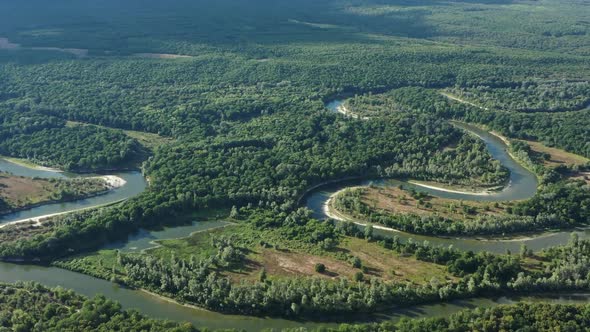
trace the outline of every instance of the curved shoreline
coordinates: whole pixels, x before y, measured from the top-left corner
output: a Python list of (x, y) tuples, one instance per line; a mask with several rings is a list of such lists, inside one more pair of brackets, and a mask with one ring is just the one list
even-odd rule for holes
[[(408, 183), (421, 187), (435, 190), (444, 192), (460, 194), (479, 196), (489, 196), (493, 194), (497, 190), (488, 189), (478, 192), (464, 191), (449, 189), (442, 187), (435, 186), (422, 183), (418, 181), (413, 180), (409, 180)], [(510, 182), (505, 186), (501, 188), (503, 189), (507, 188), (511, 186)]]
[[(65, 211), (56, 213), (48, 214), (36, 217), (29, 218), (13, 221), (7, 222), (0, 225), (0, 229), (6, 228), (6, 227), (15, 225), (29, 222), (33, 222), (36, 227), (42, 226), (43, 222), (50, 218), (54, 217), (68, 214), (78, 212), (99, 208), (119, 203), (126, 199), (121, 199), (121, 200), (105, 204), (93, 206), (72, 210)], [(109, 192), (102, 192), (103, 195)], [(100, 196), (96, 195), (92, 197)]]
[(396, 229), (376, 224), (363, 223), (356, 221), (352, 218), (346, 215), (332, 207), (332, 202), (342, 191), (352, 189), (359, 188), (363, 188), (360, 186), (355, 187), (349, 187), (336, 192), (332, 194), (328, 200), (324, 203), (323, 208), (324, 213), (330, 218), (342, 222), (351, 222), (359, 226), (366, 227), (371, 226), (375, 229), (377, 229), (397, 233), (403, 233), (405, 232)]
[[(153, 293), (147, 290), (143, 289), (139, 289), (139, 291), (150, 295), (165, 301), (187, 307), (193, 307), (190, 305), (188, 305), (178, 302), (172, 298)], [(324, 207), (324, 211), (328, 214), (332, 214), (337, 218), (341, 218), (338, 213), (334, 214), (330, 211), (329, 206), (329, 202), (330, 204), (337, 193), (333, 193), (330, 197), (325, 203), (326, 207)], [(396, 232), (403, 233), (405, 232), (400, 231), (390, 228), (382, 226), (370, 224), (363, 224), (359, 222), (355, 222), (355, 224), (364, 226), (371, 225), (373, 228), (383, 230), (391, 231)], [(200, 307), (195, 307), (191, 309), (197, 309), (201, 311), (210, 312), (205, 309), (199, 308)], [(248, 319), (250, 316), (244, 316), (244, 319)], [(70, 213), (68, 212), (64, 212), (59, 214)], [(321, 185), (316, 186), (321, 188)], [(341, 180), (335, 181), (340, 182)], [(467, 193), (470, 194), (472, 193)]]
[[(484, 202), (516, 201), (528, 199), (534, 196), (538, 189), (538, 175), (522, 164), (510, 151), (510, 141), (498, 133), (487, 130), (478, 126), (458, 121), (450, 121), (453, 125), (484, 140), (492, 156), (510, 170), (510, 179), (502, 189), (479, 192), (473, 192), (449, 189), (415, 181), (403, 182), (416, 187), (421, 187), (431, 195), (454, 200), (472, 200)], [(505, 233), (485, 235), (445, 236), (410, 233), (388, 227), (373, 224), (374, 229), (382, 231), (381, 236), (392, 236), (387, 233), (397, 233), (402, 240), (412, 239), (422, 241), (428, 241), (434, 245), (448, 246), (452, 245), (462, 250), (479, 252), (484, 251), (502, 253), (508, 249), (514, 252), (518, 251), (519, 244), (526, 245), (533, 250), (538, 251), (548, 247), (566, 244), (573, 232), (584, 238), (590, 238), (590, 228), (582, 228), (578, 227), (563, 229), (542, 228), (514, 233)], [(331, 218), (337, 221), (347, 220), (361, 226), (372, 224), (342, 214), (330, 207), (336, 194), (342, 190), (353, 186), (344, 184), (340, 186), (312, 191), (307, 197), (307, 207), (314, 212), (314, 217), (318, 219)], [(341, 104), (343, 100), (337, 100), (329, 103), (328, 109), (334, 112), (338, 112), (337, 106)]]
[(370, 118), (371, 117), (364, 116), (360, 116), (360, 115), (355, 113), (350, 110), (343, 104), (338, 106), (337, 105), (336, 110), (337, 112), (349, 117), (351, 117), (355, 119), (365, 120), (369, 120)]
[[(375, 229), (381, 230), (394, 233), (404, 234), (411, 238), (412, 236), (417, 237), (429, 237), (441, 239), (452, 240), (469, 241), (471, 240), (485, 242), (508, 243), (515, 242), (528, 241), (536, 239), (540, 239), (552, 236), (555, 232), (545, 231), (531, 231), (527, 237), (522, 233), (518, 233), (512, 234), (513, 236), (496, 237), (492, 235), (487, 236), (483, 235), (465, 236), (451, 236), (412, 233), (394, 228), (372, 223), (364, 223), (356, 220), (356, 218), (338, 210), (332, 204), (333, 200), (345, 190), (353, 189), (366, 188), (363, 186), (355, 186), (353, 187), (348, 187), (331, 194), (328, 200), (324, 203), (322, 208), (325, 215), (330, 218), (340, 222), (351, 222), (356, 225), (364, 227), (371, 226)], [(586, 227), (572, 229), (571, 231), (583, 231), (590, 230), (590, 226)]]
[[(91, 177), (89, 179), (103, 179), (108, 189), (103, 191), (97, 192), (87, 196), (70, 200), (50, 201), (37, 204), (33, 206), (29, 206), (9, 213), (13, 213), (25, 211), (51, 204), (67, 203), (99, 196), (107, 194), (112, 191), (126, 185), (127, 181), (118, 176), (111, 175)], [(106, 204), (100, 205), (54, 213), (47, 214), (35, 217), (21, 219), (0, 224), (0, 229), (6, 228), (6, 227), (22, 223), (33, 222), (35, 226), (40, 226), (47, 219), (66, 214), (97, 208), (105, 205)], [(112, 204), (118, 202), (113, 202)]]
[(48, 167), (36, 164), (25, 159), (18, 158), (6, 156), (0, 156), (0, 159), (2, 159), (10, 163), (27, 168), (33, 170), (48, 172), (57, 173), (64, 173), (64, 171), (60, 169), (51, 167)]
[(103, 179), (107, 185), (110, 189), (111, 190), (119, 188), (124, 186), (128, 183), (127, 182), (126, 180), (118, 176), (114, 175), (103, 175), (105, 176), (91, 177), (92, 178)]

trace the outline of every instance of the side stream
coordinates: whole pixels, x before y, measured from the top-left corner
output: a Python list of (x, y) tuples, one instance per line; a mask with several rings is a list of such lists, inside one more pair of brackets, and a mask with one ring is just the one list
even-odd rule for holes
[[(337, 184), (327, 185), (309, 193), (306, 199), (306, 206), (314, 212), (314, 217), (320, 219), (326, 219), (324, 208), (331, 195), (348, 187), (373, 185), (384, 186), (398, 186), (402, 183), (405, 188), (412, 188), (439, 197), (458, 200), (485, 201), (491, 202), (498, 201), (527, 200), (535, 195), (538, 184), (536, 175), (522, 166), (510, 156), (506, 143), (498, 137), (477, 127), (468, 124), (454, 123), (454, 125), (477, 136), (484, 141), (491, 155), (510, 170), (510, 181), (503, 190), (485, 195), (454, 193), (418, 186), (404, 181), (381, 179), (373, 181), (347, 181)], [(577, 233), (581, 239), (590, 238), (590, 229), (580, 229), (540, 233), (503, 239), (471, 238), (447, 238), (431, 236), (425, 236), (396, 231), (388, 231), (375, 229), (375, 233), (387, 237), (397, 236), (403, 241), (413, 240), (419, 242), (428, 241), (431, 245), (450, 246), (463, 250), (471, 250), (475, 252), (484, 251), (499, 253), (505, 253), (507, 249), (517, 253), (522, 244), (535, 251), (554, 246), (567, 244), (572, 233)], [(337, 100), (325, 104), (331, 112), (338, 112), (338, 108), (345, 101)]]
[[(500, 297), (493, 299), (480, 298), (455, 301), (449, 303), (415, 306), (404, 308), (393, 308), (388, 312), (372, 315), (363, 315), (355, 317), (336, 317), (329, 321), (298, 321), (282, 319), (221, 314), (179, 304), (145, 292), (124, 288), (110, 282), (82, 274), (53, 267), (0, 263), (0, 282), (34, 281), (50, 286), (61, 286), (90, 297), (100, 294), (119, 302), (127, 309), (134, 308), (150, 317), (192, 322), (195, 326), (216, 329), (243, 329), (247, 331), (301, 327), (312, 328), (335, 326), (341, 323), (356, 323), (386, 321), (396, 321), (404, 317), (417, 318), (448, 315), (461, 310), (476, 307), (489, 307), (521, 301), (561, 303), (587, 303), (590, 299), (590, 294), (578, 294), (532, 297)], [(510, 157), (503, 142), (495, 136), (475, 128), (464, 127), (483, 138), (494, 157), (511, 170), (511, 183), (504, 190), (489, 196), (475, 196), (449, 193), (419, 187), (415, 188), (443, 197), (467, 200), (505, 200), (526, 199), (535, 194), (537, 184), (535, 176), (523, 168)], [(569, 231), (544, 234), (525, 239), (505, 241), (489, 241), (473, 239), (447, 239), (376, 230), (380, 235), (397, 236), (404, 240), (428, 241), (435, 245), (452, 245), (461, 249), (503, 252), (507, 249), (516, 251), (522, 242), (534, 250), (566, 243), (570, 235)], [(127, 184), (105, 195), (74, 202), (47, 205), (0, 218), (1, 223), (53, 213), (75, 210), (117, 201), (138, 195), (146, 189), (146, 182), (138, 171), (115, 174), (127, 180)], [(154, 245), (154, 240), (187, 236), (191, 233), (224, 226), (225, 222), (203, 222), (195, 221), (192, 225), (169, 228), (159, 231), (141, 230), (128, 238), (127, 242), (113, 243), (104, 249), (118, 249), (129, 252), (146, 249)], [(314, 211), (314, 216), (321, 219), (325, 218), (323, 207), (330, 195), (348, 186), (368, 185), (370, 181), (352, 181), (318, 188), (307, 196), (306, 206)], [(11, 163), (0, 159), (0, 169), (17, 175), (45, 177), (72, 177), (77, 175), (32, 169)], [(378, 185), (399, 185), (400, 181), (390, 180), (372, 181)], [(330, 108), (335, 109), (341, 101), (330, 103)], [(590, 232), (581, 232), (581, 237), (590, 237)], [(403, 186), (414, 186), (405, 182)]]

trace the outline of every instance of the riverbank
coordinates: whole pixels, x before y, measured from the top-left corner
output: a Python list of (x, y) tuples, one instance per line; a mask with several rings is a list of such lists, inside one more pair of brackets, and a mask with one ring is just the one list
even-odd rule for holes
[(336, 110), (337, 112), (349, 117), (351, 117), (355, 119), (365, 120), (369, 120), (371, 118), (364, 116), (364, 117), (357, 114), (353, 112), (342, 103), (338, 106), (337, 106)]
[(58, 173), (63, 173), (64, 171), (60, 169), (51, 167), (42, 166), (25, 159), (10, 157), (4, 156), (0, 156), (0, 159), (3, 159), (11, 163), (28, 168), (34, 170), (49, 172)]
[[(108, 206), (122, 202), (124, 199), (98, 206), (93, 206), (85, 208), (55, 213), (19, 220), (7, 222), (0, 225), (0, 230), (7, 227), (25, 223), (32, 223), (32, 226), (37, 227), (42, 226), (43, 222), (51, 218), (59, 216), (76, 212), (80, 212), (89, 210)], [(100, 196), (101, 195), (96, 195), (92, 197)], [(102, 195), (107, 193), (107, 192), (100, 194)], [(45, 205), (47, 204), (42, 204), (41, 206)], [(91, 196), (87, 198), (92, 198)]]
[(24, 47), (20, 44), (10, 42), (9, 38), (0, 37), (0, 50), (22, 50), (45, 51), (53, 51), (71, 54), (79, 58), (83, 58), (88, 56), (90, 50), (86, 49), (65, 48), (55, 47)]
[(122, 187), (128, 182), (122, 178), (118, 176), (112, 175), (106, 175), (104, 176), (95, 177), (93, 178), (98, 178), (104, 180), (109, 188), (112, 190), (112, 189), (116, 189)]
[[(505, 187), (496, 187), (484, 190), (479, 192), (475, 191), (459, 190), (446, 188), (441, 186), (436, 186), (413, 180), (409, 180), (408, 183), (421, 187), (449, 193), (463, 194), (467, 195), (484, 196), (489, 196), (496, 192), (501, 190)], [(510, 183), (506, 186), (506, 187), (510, 186)]]
[(402, 231), (384, 226), (380, 225), (373, 224), (363, 223), (339, 211), (333, 207), (332, 202), (342, 191), (350, 189), (363, 188), (358, 186), (356, 187), (352, 187), (346, 188), (331, 194), (329, 199), (324, 203), (323, 208), (324, 214), (329, 218), (342, 222), (351, 222), (359, 226), (364, 227), (371, 226), (375, 229), (391, 232), (402, 233)]
[(214, 312), (191, 304), (183, 303), (182, 303), (172, 298), (164, 296), (148, 290), (144, 288), (140, 288), (136, 290), (163, 301), (180, 306), (194, 310), (203, 311), (203, 312), (212, 313), (216, 313)]
[[(370, 226), (374, 229), (384, 231), (390, 233), (396, 233), (410, 239), (422, 240), (429, 241), (433, 239), (437, 239), (445, 241), (465, 241), (486, 242), (492, 244), (507, 244), (512, 243), (516, 244), (528, 241), (541, 241), (544, 239), (548, 239), (565, 230), (558, 230), (552, 231), (547, 229), (541, 230), (533, 230), (529, 232), (524, 232), (512, 233), (508, 235), (497, 235), (451, 236), (447, 236), (424, 234), (416, 234), (377, 224), (364, 222), (359, 219), (341, 211), (334, 207), (333, 203), (337, 196), (347, 190), (361, 189), (366, 187), (360, 186), (348, 187), (331, 194), (329, 198), (324, 204), (322, 208), (324, 213), (328, 218), (341, 222), (350, 222), (358, 226), (365, 227)], [(590, 230), (590, 227), (571, 228), (571, 232), (585, 232)]]
[[(29, 210), (47, 205), (54, 204), (72, 202), (95, 197), (107, 194), (111, 191), (122, 187), (126, 185), (127, 181), (119, 176), (111, 175), (94, 177), (91, 178), (104, 180), (108, 188), (108, 190), (101, 191), (81, 198), (77, 198), (66, 200), (55, 200), (44, 202), (34, 205), (28, 206), (18, 210), (12, 211), (9, 213), (14, 213)], [(47, 214), (29, 218), (12, 221), (0, 224), (0, 229), (13, 225), (30, 222), (36, 227), (42, 226), (43, 221), (58, 216), (79, 211), (87, 210), (92, 208), (101, 207), (99, 206), (90, 207), (79, 209)]]
[(463, 99), (460, 97), (454, 95), (447, 92), (441, 91), (440, 94), (445, 97), (452, 100), (471, 106), (484, 110), (488, 111), (489, 109), (490, 108), (483, 107)]

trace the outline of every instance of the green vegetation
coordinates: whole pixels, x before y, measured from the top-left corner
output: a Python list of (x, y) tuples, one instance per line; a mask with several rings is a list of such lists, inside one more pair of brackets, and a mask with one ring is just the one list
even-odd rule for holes
[[(522, 232), (537, 231), (549, 228), (570, 228), (581, 225), (587, 225), (590, 217), (588, 213), (590, 204), (590, 189), (583, 181), (561, 181), (560, 182), (546, 185), (530, 200), (515, 203), (503, 209), (500, 214), (489, 214), (484, 212), (490, 207), (483, 207), (484, 210), (478, 213), (476, 208), (465, 203), (461, 206), (464, 216), (447, 217), (437, 213), (418, 213), (414, 210), (408, 213), (399, 213), (377, 209), (365, 199), (365, 191), (361, 189), (354, 189), (341, 192), (331, 203), (331, 207), (358, 220), (367, 221), (412, 233), (432, 235), (484, 235), (497, 234), (501, 235)], [(418, 206), (423, 205), (427, 210), (429, 202), (422, 198), (417, 201)], [(458, 209), (459, 201), (448, 205), (453, 209)], [(408, 204), (402, 200), (402, 205)]]
[[(123, 311), (120, 304), (98, 296), (92, 299), (88, 299), (70, 291), (59, 288), (50, 289), (34, 283), (0, 284), (0, 327), (12, 331), (62, 331), (66, 330), (85, 331), (176, 331), (200, 331), (187, 323), (178, 323), (148, 318), (134, 311)], [(359, 331), (363, 332), (384, 331), (445, 331), (468, 330), (519, 330), (550, 331), (567, 328), (574, 331), (582, 329), (590, 324), (588, 313), (588, 305), (555, 305), (536, 303), (520, 303), (513, 305), (504, 305), (492, 308), (467, 310), (444, 317), (421, 319), (404, 319), (398, 323), (387, 322), (378, 324), (354, 325), (345, 324), (337, 328), (322, 328), (321, 331), (340, 332)], [(283, 332), (290, 332), (295, 330), (284, 329)], [(295, 331), (316, 331), (298, 329)]]
[[(101, 245), (115, 234), (120, 236), (138, 228), (165, 222), (173, 223), (175, 217), (197, 210), (212, 207), (256, 205), (277, 212), (294, 210), (300, 196), (310, 185), (350, 176), (377, 177), (385, 170), (388, 176), (412, 174), (414, 178), (427, 179), (465, 179), (473, 175), (493, 181), (507, 174), (495, 164), (470, 170), (468, 166), (471, 158), (453, 160), (443, 148), (461, 140), (466, 134), (443, 121), (438, 121), (428, 116), (402, 116), (379, 122), (350, 121), (331, 114), (314, 112), (302, 120), (297, 114), (285, 114), (258, 118), (246, 123), (235, 123), (225, 139), (219, 138), (212, 142), (173, 143), (158, 151), (144, 166), (144, 171), (151, 179), (150, 188), (142, 195), (128, 201), (124, 205), (107, 210), (69, 226), (18, 245), (3, 244), (3, 248), (15, 255), (31, 259), (36, 257), (45, 259), (61, 255), (64, 249), (81, 250), (74, 243), (80, 243), (84, 248)], [(420, 167), (428, 164), (430, 159), (462, 166), (460, 173), (443, 164), (436, 167)], [(489, 154), (479, 145), (476, 151), (480, 160), (490, 160)], [(294, 128), (293, 132), (284, 133), (283, 127)], [(430, 136), (420, 137), (422, 132), (432, 132)]]
[[(587, 2), (579, 0), (352, 1), (220, 0), (215, 2), (180, 0), (74, 2), (30, 0), (26, 5), (8, 1), (1, 3), (0, 37), (0, 59), (0, 153), (75, 172), (141, 167), (151, 184), (144, 194), (114, 206), (57, 217), (42, 227), (25, 226), (0, 232), (0, 257), (7, 259), (41, 260), (149, 290), (215, 310), (256, 315), (302, 316), (371, 312), (393, 305), (433, 302), (504, 292), (588, 289), (587, 242), (580, 241), (546, 253), (522, 257), (465, 252), (373, 236), (371, 229), (314, 220), (300, 205), (301, 196), (312, 186), (347, 178), (402, 177), (455, 185), (494, 186), (505, 183), (507, 171), (492, 159), (482, 143), (449, 124), (449, 119), (479, 124), (513, 139), (534, 141), (590, 158), (590, 112), (587, 107), (590, 77)], [(542, 187), (534, 199), (511, 206), (512, 215), (462, 223), (434, 217), (387, 220), (374, 212), (371, 220), (420, 233), (437, 234), (505, 233), (588, 223), (589, 192), (586, 180), (574, 183), (570, 178), (584, 176), (585, 165), (541, 170), (538, 157), (516, 142), (512, 149), (540, 175)], [(160, 242), (162, 247), (139, 254), (120, 254), (107, 250), (54, 262), (65, 255), (81, 255), (141, 228), (177, 224), (193, 212), (225, 207), (239, 224), (220, 230), (216, 242), (202, 236)], [(365, 257), (359, 241), (372, 247), (370, 253), (416, 265), (416, 270), (385, 271)], [(371, 117), (366, 121), (327, 112), (324, 103), (338, 97), (359, 95), (346, 104), (356, 113)], [(270, 254), (299, 263), (302, 257), (313, 259), (306, 270), (291, 274), (270, 269)], [(347, 208), (370, 214), (352, 196)], [(430, 282), (416, 279), (431, 266)], [(515, 313), (524, 325), (531, 316), (524, 311)], [(315, 273), (314, 264), (325, 264), (324, 274)], [(456, 322), (439, 320), (440, 329)], [(464, 324), (479, 329), (478, 321)]]
[(65, 121), (52, 117), (48, 117), (33, 111), (29, 111), (21, 106), (6, 110), (0, 104), (0, 154), (15, 157), (28, 159), (40, 165), (55, 167), (71, 171), (89, 171), (116, 168), (120, 165), (136, 161), (143, 154), (141, 145), (134, 139), (128, 137), (122, 133), (116, 131), (85, 126), (67, 127)]
[[(589, 220), (590, 192), (587, 182), (578, 178), (589, 167), (585, 158), (542, 146), (538, 143), (534, 145), (538, 151), (533, 150), (529, 144), (523, 141), (516, 140), (511, 143), (510, 148), (513, 154), (529, 168), (536, 172), (541, 180), (541, 184), (536, 195), (527, 201), (496, 203), (494, 207), (475, 203), (465, 203), (436, 198), (411, 190), (403, 194), (397, 191), (397, 202), (387, 202), (395, 197), (390, 193), (386, 194), (376, 193), (373, 188), (356, 188), (341, 192), (331, 202), (331, 208), (357, 220), (362, 220), (413, 233), (433, 235), (501, 235), (542, 230), (553, 228), (570, 228), (582, 225), (587, 225)], [(415, 203), (415, 207), (407, 207), (410, 201)]]
[(538, 141), (549, 147), (554, 147), (586, 157), (590, 157), (590, 146), (586, 145), (590, 123), (589, 110), (582, 110), (574, 112), (551, 112), (547, 113), (541, 112), (531, 113), (509, 112), (492, 109), (487, 109), (450, 99), (435, 90), (419, 88), (402, 88), (385, 93), (381, 98), (391, 98), (401, 105), (406, 109), (433, 114), (437, 114), (442, 117), (456, 119), (467, 122), (481, 124), (508, 137)]
[[(364, 325), (343, 325), (337, 328), (325, 328), (320, 331), (333, 332), (378, 332), (382, 331), (403, 332), (420, 332), (439, 331), (443, 332), (460, 331), (542, 331), (546, 332), (558, 330), (579, 331), (585, 330), (590, 323), (589, 309), (590, 305), (556, 305), (537, 303), (520, 303), (512, 305), (503, 305), (491, 308), (467, 310), (444, 317), (421, 319), (404, 319), (398, 323), (387, 323)], [(286, 332), (301, 330), (282, 330)]]
[[(96, 257), (76, 258), (58, 262), (58, 266), (88, 273), (136, 287), (144, 288), (216, 311), (255, 315), (300, 316), (332, 315), (359, 312), (371, 312), (395, 305), (421, 304), (504, 292), (525, 294), (542, 291), (583, 290), (588, 288), (589, 265), (585, 263), (589, 255), (590, 242), (572, 238), (569, 245), (532, 256), (527, 251), (524, 257), (458, 251), (451, 248), (438, 248), (412, 242), (402, 243), (397, 237), (387, 238), (376, 236), (369, 229), (362, 231), (352, 224), (320, 223), (301, 213), (283, 216), (286, 222), (279, 224), (260, 210), (249, 211), (242, 209), (241, 213), (246, 219), (240, 222), (242, 228), (233, 234), (250, 234), (240, 238), (201, 233), (186, 239), (163, 241), (161, 247), (142, 254), (104, 253)], [(411, 283), (377, 277), (361, 272), (368, 269), (353, 270), (351, 275), (331, 280), (324, 278), (287, 278), (270, 275), (264, 278), (234, 278), (230, 273), (248, 271), (247, 253), (255, 246), (241, 244), (257, 229), (265, 235), (274, 233), (283, 250), (291, 250), (289, 244), (313, 248), (320, 254), (337, 257), (342, 251), (338, 244), (354, 237), (376, 243), (392, 255), (411, 255), (415, 260), (430, 263), (433, 271), (440, 265), (445, 268), (450, 278), (434, 276), (424, 283)], [(360, 251), (354, 250), (346, 259), (352, 264)], [(188, 253), (200, 252), (207, 253), (199, 257)]]
[(506, 111), (529, 112), (546, 112), (575, 111), (590, 107), (590, 82), (570, 82), (566, 81), (550, 82), (542, 82), (523, 82), (521, 86), (504, 88), (494, 88), (483, 86), (475, 88), (460, 88), (448, 90), (451, 94), (486, 108), (500, 109)]
[(56, 288), (50, 289), (35, 283), (18, 283), (16, 284), (0, 284), (0, 329), (7, 331), (142, 331), (173, 331), (177, 332), (198, 330), (187, 323), (183, 324), (147, 318), (135, 311), (123, 311), (120, 304), (98, 295), (92, 299), (88, 299), (63, 288)]
[(14, 211), (25, 209), (38, 205), (54, 202), (70, 201), (88, 197), (102, 193), (110, 189), (109, 185), (102, 179), (98, 178), (84, 178), (72, 180), (30, 178), (12, 175), (8, 173), (0, 172), (0, 214), (8, 213)]

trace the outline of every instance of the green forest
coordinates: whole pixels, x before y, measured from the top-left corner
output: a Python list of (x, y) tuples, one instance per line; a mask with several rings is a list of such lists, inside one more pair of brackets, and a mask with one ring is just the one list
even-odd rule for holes
[[(120, 304), (98, 296), (92, 299), (85, 298), (65, 289), (57, 288), (50, 289), (38, 284), (30, 283), (20, 283), (15, 285), (1, 284), (0, 327), (9, 331), (125, 331), (205, 331), (193, 327), (187, 323), (179, 323), (150, 319), (136, 312), (122, 310)], [(588, 315), (588, 305), (565, 305), (526, 304), (522, 305), (505, 305), (493, 308), (469, 310), (454, 314), (449, 317), (414, 320), (405, 319), (398, 323), (389, 323), (358, 325), (342, 325), (337, 328), (322, 328), (321, 331), (339, 332), (358, 331), (426, 331), (489, 330), (553, 331), (559, 327), (574, 331), (582, 329), (590, 323)], [(300, 331), (317, 331), (314, 329), (284, 329), (283, 332)]]
[[(0, 156), (25, 159), (33, 163), (78, 174), (140, 171), (148, 186), (141, 194), (110, 205), (50, 217), (42, 223), (0, 227), (0, 259), (6, 262), (22, 262), (75, 271), (221, 313), (314, 320), (323, 315), (332, 319), (356, 313), (382, 312), (393, 306), (403, 307), (506, 294), (522, 295), (590, 291), (589, 240), (574, 234), (569, 241), (531, 251), (523, 242), (520, 252), (499, 254), (442, 247), (377, 231), (384, 226), (416, 235), (435, 237), (500, 237), (517, 240), (544, 232), (568, 232), (590, 224), (590, 163), (556, 163), (551, 154), (533, 151), (534, 144), (587, 161), (590, 156), (590, 24), (587, 18), (590, 6), (585, 0), (312, 0), (194, 1), (187, 0), (25, 1), (0, 3), (0, 12), (7, 13), (0, 22)], [(451, 188), (499, 188), (510, 185), (510, 171), (492, 155), (485, 142), (454, 125), (458, 122), (469, 123), (507, 138), (509, 153), (538, 179), (537, 193), (525, 200), (498, 203), (504, 213), (491, 215), (465, 209), (466, 218), (386, 213), (363, 201), (363, 189), (351, 189), (331, 199), (333, 207), (356, 218), (356, 223), (316, 217), (322, 208), (309, 209), (305, 202), (325, 185), (385, 179), (416, 180)], [(24, 331), (70, 330), (197, 331), (191, 324), (155, 320), (100, 296), (88, 300), (69, 291), (19, 283), (1, 285), (0, 329)], [(588, 306), (536, 303), (469, 310), (445, 317), (345, 325), (333, 331), (421, 331), (512, 330), (528, 331), (588, 329)], [(117, 251), (107, 246), (144, 232), (184, 226), (218, 211), (228, 211), (215, 217), (229, 227), (157, 242), (160, 248), (136, 252)], [(334, 100), (342, 101), (345, 115), (327, 108)], [(428, 197), (405, 188), (422, 205)], [(8, 200), (0, 196), (0, 212), (10, 207)], [(439, 273), (422, 277), (419, 267)]]

